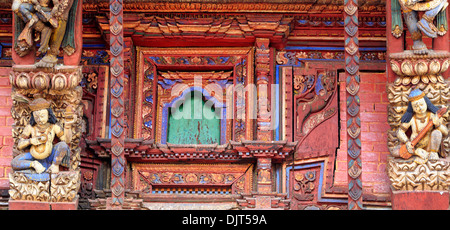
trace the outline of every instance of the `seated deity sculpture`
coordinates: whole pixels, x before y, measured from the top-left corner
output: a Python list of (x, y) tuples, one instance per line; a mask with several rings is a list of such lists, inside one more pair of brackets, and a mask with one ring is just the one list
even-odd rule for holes
[[(448, 135), (448, 129), (445, 124), (444, 120), (440, 117), (446, 110), (446, 108), (440, 109), (433, 105), (425, 93), (418, 89), (413, 89), (409, 95), (408, 99), (409, 99), (408, 109), (402, 117), (401, 122), (397, 134), (398, 139), (406, 148), (406, 152), (402, 153), (401, 148), (397, 148), (397, 151), (394, 151), (393, 155), (397, 157), (408, 159), (415, 155), (415, 162), (420, 163), (425, 163), (429, 160), (439, 160), (439, 151), (443, 138)], [(412, 129), (409, 138), (407, 134), (408, 129)]]
[[(447, 0), (398, 0), (402, 9), (404, 19), (413, 40), (413, 51), (418, 54), (425, 54), (428, 52), (426, 44), (422, 40), (422, 33), (431, 38), (436, 38), (438, 30), (434, 24), (434, 19), (439, 13), (447, 8), (448, 4)], [(418, 12), (424, 12), (420, 19)]]
[[(14, 158), (11, 163), (14, 171), (21, 171), (30, 179), (36, 181), (46, 181), (50, 179), (49, 173), (55, 174), (59, 172), (59, 166), (62, 165), (67, 167), (70, 159), (70, 149), (67, 143), (66, 144), (69, 135), (65, 135), (64, 130), (57, 124), (57, 120), (50, 106), (50, 102), (42, 98), (36, 98), (28, 105), (32, 113), (31, 115), (30, 122), (24, 129), (20, 137), (18, 144), (18, 150), (24, 150), (30, 147), (28, 151), (22, 153)], [(55, 144), (54, 145), (55, 136), (61, 141)]]

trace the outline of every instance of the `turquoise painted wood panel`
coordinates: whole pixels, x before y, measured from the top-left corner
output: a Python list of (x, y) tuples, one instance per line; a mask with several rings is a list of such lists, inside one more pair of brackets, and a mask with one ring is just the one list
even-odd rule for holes
[(209, 106), (209, 103), (205, 103), (201, 94), (197, 93), (193, 93), (186, 95), (185, 101), (175, 108), (170, 108), (168, 128), (167, 139), (167, 143), (178, 144), (205, 144), (220, 143), (220, 117), (217, 115), (213, 106)]

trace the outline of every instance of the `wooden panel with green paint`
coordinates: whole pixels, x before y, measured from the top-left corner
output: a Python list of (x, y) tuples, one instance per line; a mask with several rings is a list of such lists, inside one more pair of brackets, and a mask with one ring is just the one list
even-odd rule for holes
[(215, 111), (215, 109), (211, 102), (205, 102), (201, 93), (199, 92), (192, 92), (194, 93), (187, 94), (185, 100), (180, 105), (170, 108), (167, 138), (167, 143), (178, 144), (207, 144), (220, 143), (220, 117)]

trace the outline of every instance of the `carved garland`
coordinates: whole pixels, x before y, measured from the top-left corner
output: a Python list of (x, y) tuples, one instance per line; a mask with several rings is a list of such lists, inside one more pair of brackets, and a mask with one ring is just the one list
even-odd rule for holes
[(358, 95), (360, 78), (359, 75), (359, 55), (358, 28), (358, 0), (345, 0), (344, 14), (345, 32), (345, 60), (347, 100), (347, 121), (348, 153), (347, 157), (348, 165), (348, 209), (353, 210), (362, 209), (362, 182), (361, 177), (362, 172), (361, 149), (361, 138), (360, 103), (360, 99)]
[(112, 173), (111, 176), (112, 208), (116, 207), (120, 208), (123, 204), (125, 187), (125, 178), (124, 173), (126, 162), (124, 154), (124, 139), (125, 135), (124, 130), (125, 126), (124, 121), (124, 97), (123, 93), (124, 89), (124, 69), (123, 50), (124, 46), (123, 31), (123, 8), (121, 0), (110, 0), (110, 46), (111, 58), (110, 62), (111, 70), (111, 135), (111, 169)]

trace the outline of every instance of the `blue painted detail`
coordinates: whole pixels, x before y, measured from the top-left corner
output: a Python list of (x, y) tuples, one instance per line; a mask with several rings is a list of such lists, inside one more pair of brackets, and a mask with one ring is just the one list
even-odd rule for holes
[(178, 82), (182, 82), (183, 81), (179, 79), (173, 80), (167, 79), (163, 79), (159, 81), (158, 80), (158, 84), (164, 89), (168, 89), (172, 88), (174, 84)]
[(145, 77), (149, 80), (153, 80), (154, 79), (154, 75), (153, 72)]
[(148, 57), (155, 62), (157, 64), (161, 64), (161, 59), (158, 57)]
[(150, 103), (153, 103), (153, 95), (151, 95), (147, 97), (146, 96), (145, 100)]
[(220, 59), (222, 64), (226, 63), (226, 61), (227, 63), (230, 58), (231, 57), (221, 57), (218, 59)]
[(322, 84), (322, 80), (321, 80), (323, 76), (323, 74), (319, 74), (318, 79), (316, 82), (315, 91), (316, 95), (320, 95), (320, 90), (324, 89), (323, 85)]
[(144, 122), (144, 125), (149, 128), (152, 128), (152, 120), (148, 120), (150, 121)]

